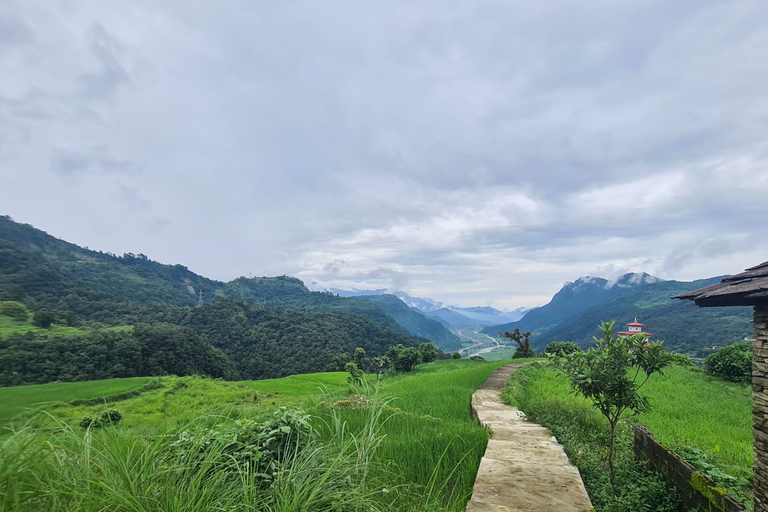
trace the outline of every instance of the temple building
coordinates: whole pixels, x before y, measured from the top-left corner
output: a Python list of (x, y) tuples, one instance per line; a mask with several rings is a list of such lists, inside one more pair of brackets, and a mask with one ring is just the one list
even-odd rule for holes
[(654, 335), (651, 333), (645, 332), (641, 329), (646, 326), (638, 322), (636, 316), (634, 322), (626, 324), (627, 330), (622, 332), (618, 332), (618, 335), (623, 336), (630, 336), (638, 334), (645, 334), (648, 338)]

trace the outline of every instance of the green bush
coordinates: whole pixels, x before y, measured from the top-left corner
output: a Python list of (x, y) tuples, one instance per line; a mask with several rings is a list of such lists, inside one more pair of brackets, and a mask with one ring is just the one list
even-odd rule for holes
[[(289, 462), (301, 452), (316, 436), (309, 422), (310, 417), (300, 410), (281, 407), (263, 422), (245, 419), (235, 421), (233, 425), (217, 425), (213, 428), (183, 431), (171, 443), (181, 461), (187, 463), (205, 460), (214, 465), (217, 471), (228, 471), (236, 473), (248, 468), (263, 484), (270, 484), (283, 464)], [(216, 461), (209, 460), (215, 454)]]
[(0, 315), (8, 316), (19, 322), (25, 322), (29, 317), (29, 312), (23, 304), (15, 301), (7, 301), (0, 303)]
[(457, 351), (455, 352), (453, 352), (451, 356), (452, 359), (461, 359), (461, 354)]
[(693, 367), (695, 366), (690, 357), (684, 354), (676, 353), (669, 353), (670, 364), (678, 366), (687, 367)]
[(717, 352), (708, 356), (705, 360), (704, 364), (706, 372), (710, 374), (726, 380), (746, 384), (750, 384), (752, 377), (752, 365), (753, 361), (751, 345), (739, 343), (724, 347)]
[(87, 415), (80, 423), (79, 426), (84, 429), (96, 429), (111, 426), (115, 426), (122, 422), (123, 416), (119, 410), (112, 409), (103, 412), (97, 419)]
[(543, 352), (550, 354), (560, 357), (566, 354), (582, 351), (576, 343), (563, 341), (556, 341), (548, 344)]

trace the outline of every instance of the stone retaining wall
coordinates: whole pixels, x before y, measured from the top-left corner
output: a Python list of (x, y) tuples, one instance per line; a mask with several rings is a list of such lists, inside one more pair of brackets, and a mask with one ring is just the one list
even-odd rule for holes
[(755, 512), (768, 512), (768, 306), (756, 306), (754, 311), (753, 374), (753, 422), (754, 452), (754, 480)]
[(726, 494), (722, 489), (718, 488), (710, 478), (699, 472), (690, 464), (660, 443), (643, 426), (635, 426), (634, 452), (637, 459), (648, 461), (651, 467), (665, 476), (669, 483), (677, 489), (681, 504), (681, 512), (696, 510), (708, 512), (737, 512), (745, 510), (744, 506), (739, 503)]

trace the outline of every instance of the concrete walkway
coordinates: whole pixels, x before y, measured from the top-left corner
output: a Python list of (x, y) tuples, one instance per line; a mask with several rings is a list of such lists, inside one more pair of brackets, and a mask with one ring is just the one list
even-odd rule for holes
[(518, 363), (505, 366), (496, 370), (484, 385), (475, 392), (472, 398), (472, 410), (481, 423), (491, 428), (492, 434), (481, 462), (474, 486), (472, 497), (467, 506), (467, 511), (476, 512), (502, 511), (507, 512), (582, 512), (591, 510), (591, 504), (578, 471), (568, 460), (561, 446), (545, 427), (527, 421), (522, 412), (501, 402), (500, 392), (513, 372), (522, 365)]

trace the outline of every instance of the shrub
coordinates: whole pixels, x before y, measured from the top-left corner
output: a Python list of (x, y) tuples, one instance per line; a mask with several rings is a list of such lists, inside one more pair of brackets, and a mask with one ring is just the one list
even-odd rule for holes
[(678, 366), (687, 367), (693, 367), (695, 366), (690, 357), (684, 354), (674, 353), (669, 353), (670, 364)]
[(473, 355), (469, 357), (469, 360), (474, 361), (485, 361), (485, 360), (482, 356), (478, 355)]
[(556, 341), (548, 344), (545, 349), (544, 353), (552, 354), (552, 355), (560, 357), (570, 353), (578, 352), (581, 350), (577, 344), (572, 342), (560, 341)]
[(41, 310), (36, 312), (35, 313), (33, 319), (33, 325), (46, 329), (50, 328), (55, 319), (54, 314), (47, 310)]
[(349, 374), (346, 380), (348, 384), (354, 385), (358, 385), (362, 384), (364, 375), (363, 371), (359, 368), (357, 364), (352, 362), (346, 364), (345, 369)]
[(261, 483), (266, 484), (272, 482), (282, 465), (290, 461), (315, 439), (315, 434), (309, 422), (310, 417), (300, 410), (284, 407), (277, 410), (266, 420), (262, 422), (246, 419), (235, 421), (233, 425), (217, 425), (213, 428), (183, 431), (169, 444), (175, 449), (177, 457), (183, 462), (194, 463), (215, 458), (214, 465), (217, 471), (241, 472), (246, 468), (254, 474)]
[(461, 359), (461, 354), (457, 351), (455, 352), (453, 352), (451, 356), (452, 359)]
[(0, 315), (2, 315), (10, 317), (16, 321), (23, 322), (27, 320), (29, 316), (29, 312), (23, 304), (15, 301), (7, 301), (0, 303)]
[(725, 380), (747, 384), (751, 383), (752, 375), (752, 346), (745, 344), (739, 343), (724, 347), (717, 352), (708, 356), (705, 360), (704, 364), (706, 372), (710, 374)]
[(439, 355), (437, 350), (432, 343), (423, 343), (419, 345), (419, 350), (421, 357), (422, 362), (426, 363), (434, 361), (438, 358)]
[(111, 409), (103, 412), (97, 419), (87, 415), (80, 423), (79, 426), (84, 429), (96, 429), (111, 426), (115, 426), (122, 422), (123, 416), (119, 410), (115, 409)]

